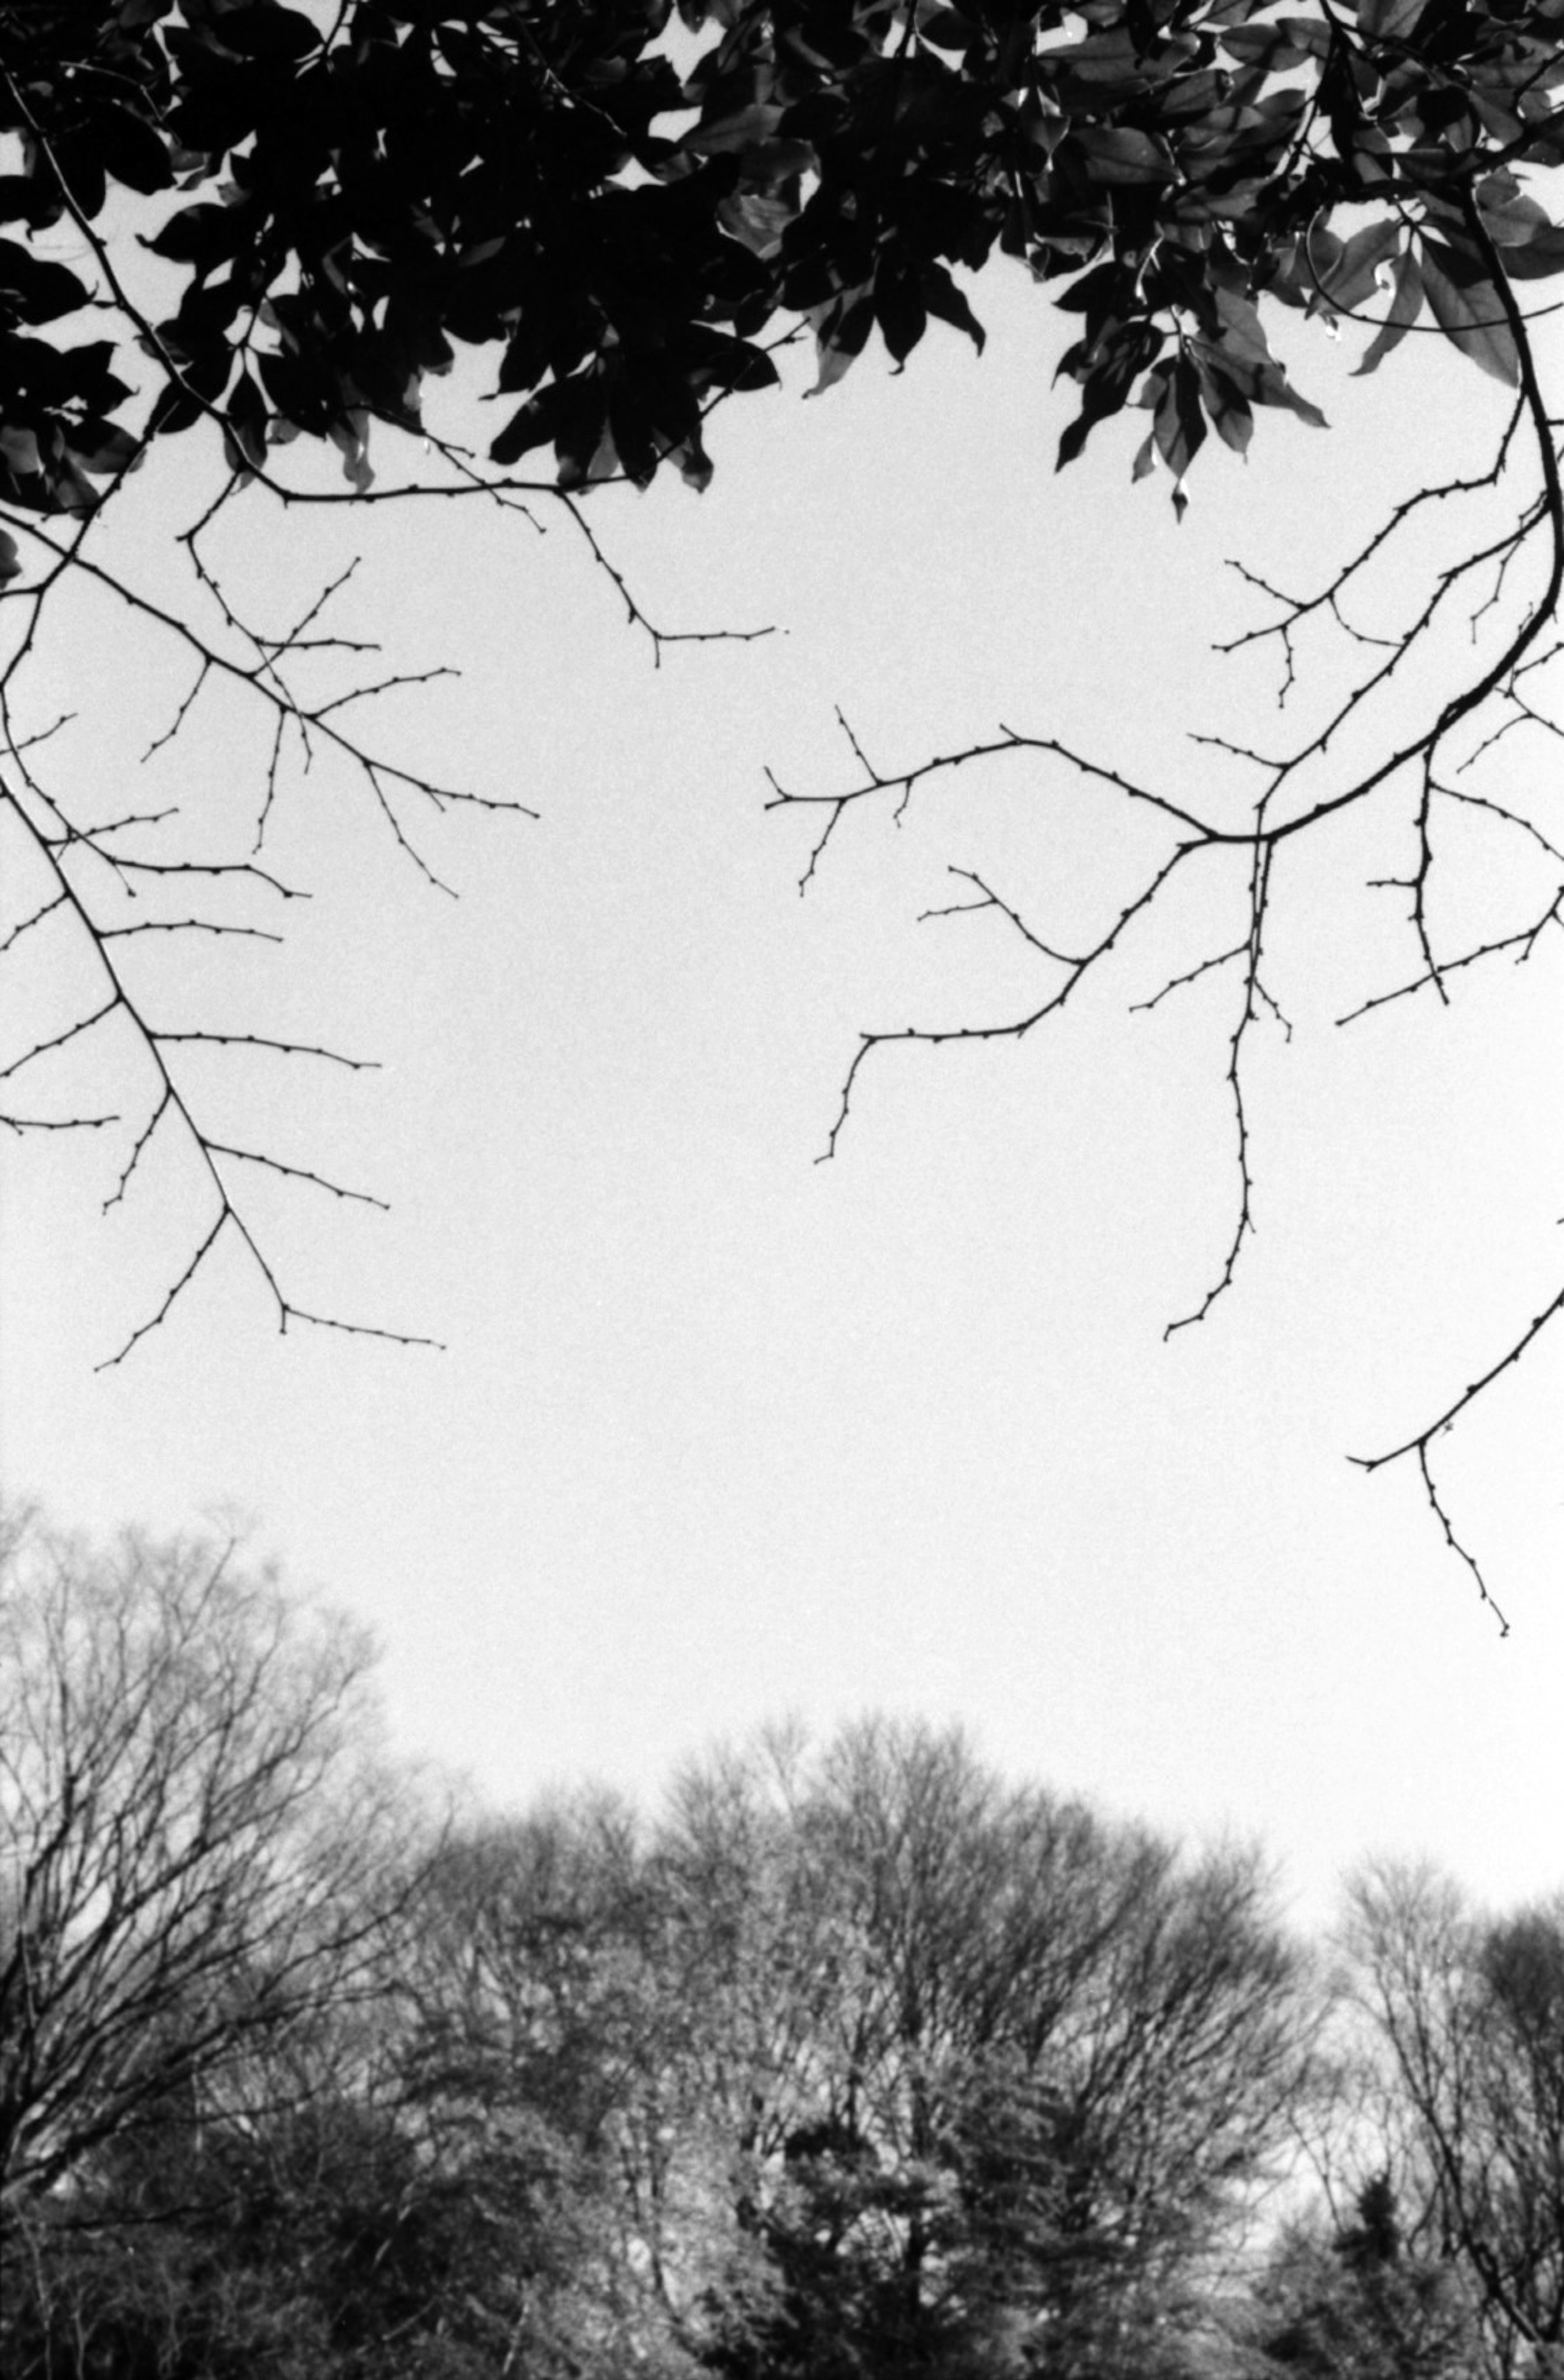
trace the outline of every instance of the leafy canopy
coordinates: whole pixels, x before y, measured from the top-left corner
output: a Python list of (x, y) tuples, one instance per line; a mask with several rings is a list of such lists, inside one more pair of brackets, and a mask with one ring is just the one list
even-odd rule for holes
[[(370, 420), (421, 430), (424, 384), (466, 347), (500, 349), (493, 393), (512, 402), (489, 452), (500, 468), (551, 446), (565, 488), (621, 473), (644, 485), (665, 459), (704, 486), (703, 416), (716, 399), (776, 379), (768, 345), (802, 316), (816, 334), (821, 388), (839, 379), (876, 330), (900, 364), (935, 317), (983, 337), (952, 267), (978, 268), (1000, 248), (1082, 319), (1061, 367), (1082, 393), (1059, 462), (1133, 398), (1152, 416), (1135, 473), (1162, 459), (1179, 482), (1209, 431), (1242, 453), (1262, 406), (1321, 420), (1271, 354), (1256, 300), (1374, 317), (1366, 370), (1426, 319), (1483, 369), (1513, 382), (1518, 349), (1497, 286), (1564, 271), (1564, 239), (1515, 170), (1564, 161), (1564, 0), (1368, 0), (1281, 15), (1262, 0), (679, 0), (682, 30), (665, 0), (349, 0), (310, 11), (268, 0), (45, 0), (0, 19), (0, 128), (15, 136), (0, 183), (0, 500), (42, 513), (83, 512), (153, 438), (219, 419), (236, 468), (264, 471), (268, 447), (301, 434), (334, 443), (353, 486), (368, 485)], [(126, 227), (179, 273), (177, 304), (156, 322), (122, 306), (139, 342), (65, 334), (91, 305), (87, 283), (47, 249), (62, 224), (85, 237), (115, 299), (127, 298), (112, 260)]]

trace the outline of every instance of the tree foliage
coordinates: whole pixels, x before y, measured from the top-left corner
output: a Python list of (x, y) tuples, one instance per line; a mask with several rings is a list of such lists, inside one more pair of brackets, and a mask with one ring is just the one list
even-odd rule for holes
[[(1367, 360), (1375, 363), (1426, 314), (1475, 363), (1514, 384), (1520, 365), (1505, 290), (1564, 269), (1564, 239), (1515, 172), (1564, 158), (1552, 94), (1563, 79), (1558, 0), (1476, 9), (1438, 0), (1366, 0), (1356, 14), (1279, 17), (1260, 0), (1087, 0), (1078, 8), (802, 0), (763, 9), (684, 0), (687, 32), (717, 34), (681, 76), (670, 56), (668, 0), (516, 6), (368, 0), (314, 14), (271, 0), (129, 1), (92, 7), (42, 5), (9, 12), (4, 52), (6, 127), (24, 147), (0, 199), (24, 237), (7, 241), (6, 496), (43, 514), (87, 509), (152, 439), (220, 420), (235, 468), (264, 472), (272, 446), (300, 434), (330, 440), (366, 485), (369, 422), (422, 428), (425, 378), (450, 370), (456, 344), (498, 351), (496, 391), (520, 399), (489, 447), (500, 466), (550, 445), (565, 486), (620, 472), (644, 482), (666, 458), (703, 480), (702, 415), (715, 394), (762, 388), (776, 376), (761, 340), (779, 315), (812, 321), (826, 384), (879, 333), (901, 362), (935, 316), (982, 335), (952, 271), (1008, 252), (1083, 320), (1063, 366), (1083, 390), (1061, 463), (1140, 386), (1153, 451), (1181, 478), (1210, 428), (1242, 452), (1259, 406), (1320, 419), (1272, 358), (1255, 299), (1351, 312), (1388, 294), (1391, 309)], [(134, 388), (115, 372), (117, 343), (36, 335), (91, 305), (93, 281), (36, 254), (37, 238), (66, 220), (85, 238), (141, 360)], [(182, 285), (171, 311), (140, 323), (112, 268), (128, 192)], [(1365, 208), (1371, 219), (1343, 238), (1332, 219)]]
[[(1165, 845), (1096, 936), (1068, 948), (970, 867), (952, 905), (1018, 931), (1045, 981), (1019, 1014), (865, 1032), (847, 1075), (831, 1150), (879, 1049), (1026, 1035), (1112, 965), (1173, 882), (1206, 862), (1243, 880), (1246, 929), (1199, 946), (1157, 997), (1218, 972), (1236, 988), (1224, 1059), (1237, 1161), (1233, 1226), (1193, 1321), (1230, 1286), (1255, 1219), (1245, 1071), (1256, 1036), (1281, 1014), (1266, 970), (1276, 864), (1307, 832), (1362, 803), (1405, 808), (1409, 969), (1359, 1011), (1423, 994), (1446, 1002), (1468, 968), (1531, 954), (1560, 927), (1564, 868), (1555, 823), (1511, 794), (1485, 755), (1553, 723), (1546, 693), (1564, 565), (1558, 431), (1528, 323), (1550, 309), (1564, 238), (1539, 195), (1563, 157), (1564, 0), (1313, 0), (1288, 13), (1264, 0), (402, 0), (290, 7), (276, 0), (40, 0), (0, 18), (0, 568), (17, 639), (0, 672), (5, 816), (21, 854), (5, 950), (74, 938), (96, 983), (0, 1065), (14, 1133), (103, 1128), (118, 1115), (8, 1096), (100, 1028), (128, 1026), (153, 1081), (111, 1197), (128, 1194), (156, 1141), (179, 1140), (206, 1186), (211, 1219), (117, 1359), (165, 1318), (224, 1237), (242, 1244), (279, 1318), (350, 1328), (280, 1281), (244, 1193), (258, 1173), (351, 1199), (366, 1195), (218, 1129), (188, 1075), (190, 1045), (358, 1064), (324, 1044), (156, 1020), (127, 936), (271, 935), (242, 905), (292, 894), (261, 853), (284, 759), (324, 753), (358, 774), (412, 857), (421, 809), (491, 797), (418, 771), (351, 724), (348, 705), (409, 680), (350, 677), (358, 646), (322, 625), (334, 585), (279, 635), (245, 616), (209, 554), (212, 525), (242, 488), (286, 504), (526, 497), (564, 506), (659, 648), (662, 641), (588, 527), (578, 499), (604, 480), (646, 484), (666, 462), (704, 486), (712, 407), (775, 382), (774, 348), (808, 328), (826, 390), (877, 335), (899, 366), (937, 320), (982, 343), (968, 277), (996, 254), (1015, 260), (1079, 327), (1059, 367), (1079, 393), (1059, 463), (1126, 407), (1145, 416), (1133, 471), (1168, 470), (1176, 505), (1208, 439), (1245, 454), (1260, 410), (1323, 419), (1272, 352), (1276, 309), (1372, 325), (1360, 370), (1433, 334), (1511, 393), (1512, 407), (1471, 471), (1394, 504), (1322, 587), (1301, 594), (1255, 582), (1270, 614), (1238, 642), (1278, 651), (1287, 693), (1323, 634), (1340, 633), (1356, 667), (1348, 691), (1278, 755), (1213, 737), (1255, 780), (1252, 799), (1202, 808), (1043, 733), (1015, 734), (884, 771), (856, 745), (847, 787), (772, 791), (820, 822), (813, 859), (851, 808), (907, 798), (931, 773), (987, 759), (1070, 769), (1160, 830)], [(48, 776), (51, 735), (20, 699), (55, 591), (72, 581), (122, 602), (191, 673), (164, 744), (219, 682), (259, 709), (269, 734), (248, 856), (166, 856), (146, 810), (83, 813)], [(154, 448), (181, 439), (221, 449), (222, 475), (176, 531), (191, 578), (172, 608), (107, 560), (94, 528)], [(1502, 927), (1473, 935), (1440, 922), (1449, 826), (1473, 822), (1537, 864), (1539, 891)], [(1564, 1291), (1501, 1339), (1482, 1374), (1368, 1464), (1413, 1463), (1449, 1547), (1485, 1585), (1435, 1480), (1435, 1442), (1564, 1308)], [(1374, 571), (1437, 518), (1454, 543), (1389, 632), (1359, 625)], [(1468, 593), (1478, 644), (1411, 728), (1388, 705)], [(318, 656), (347, 663), (348, 684), (313, 691)], [(312, 449), (339, 457), (345, 487), (310, 473)], [(504, 418), (475, 440), (473, 405), (493, 397)], [(1366, 759), (1337, 756), (1360, 727), (1379, 739)]]

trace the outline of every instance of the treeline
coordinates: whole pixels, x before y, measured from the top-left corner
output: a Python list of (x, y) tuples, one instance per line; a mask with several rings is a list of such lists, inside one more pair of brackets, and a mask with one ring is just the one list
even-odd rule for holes
[(1493, 1918), (1425, 1869), (1365, 1869), (1329, 1944), (1293, 1937), (1261, 1856), (1232, 1845), (1194, 1853), (1049, 1789), (1003, 1782), (957, 1732), (867, 1718), (819, 1748), (783, 1730), (690, 1763), (652, 1817), (588, 1791), (513, 1818), (448, 1812), (383, 1747), (363, 1635), (243, 1570), (231, 1545), (135, 1539), (98, 1551), (14, 1515), (4, 1532), (0, 1646), (0, 2367), (17, 2380), (1255, 2380), (1287, 2374), (1359, 2380), (1506, 2380), (1564, 2372), (1564, 1901)]

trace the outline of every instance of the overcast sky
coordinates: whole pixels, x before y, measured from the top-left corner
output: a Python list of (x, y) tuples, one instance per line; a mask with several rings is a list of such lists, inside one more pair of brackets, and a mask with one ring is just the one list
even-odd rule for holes
[[(1220, 1269), (1236, 1186), (1223, 1070), (1237, 983), (1216, 972), (1145, 1014), (1131, 1008), (1241, 926), (1243, 872), (1206, 868), (1097, 985), (1022, 1043), (879, 1051), (831, 1164), (818, 1164), (859, 1029), (1019, 1014), (1049, 978), (994, 912), (917, 923), (976, 868), (1059, 946), (1103, 928), (1159, 847), (1147, 825), (1053, 763), (1010, 758), (845, 818), (803, 899), (811, 821), (764, 812), (765, 766), (805, 791), (851, 781), (836, 706), (887, 771), (1009, 727), (1064, 737), (1183, 797), (1235, 803), (1246, 781), (1186, 731), (1275, 743), (1275, 655), (1217, 663), (1206, 648), (1259, 616), (1224, 555), (1302, 587), (1390, 499), (1466, 455), (1503, 398), (1428, 341), (1365, 383), (1315, 325), (1287, 326), (1295, 375), (1335, 426), (1263, 418), (1251, 463), (1203, 455), (1181, 528), (1158, 482), (1128, 484), (1139, 425), (1109, 425), (1061, 479), (1051, 468), (1070, 395), (1049, 385), (1061, 327), (1017, 276), (982, 285), (988, 355), (939, 330), (902, 377), (873, 353), (825, 397), (746, 399), (713, 430), (714, 486), (595, 496), (588, 517), (652, 616), (670, 627), (777, 625), (770, 640), (649, 650), (566, 519), (431, 506), (325, 523), (246, 502), (220, 548), (243, 600), (276, 625), (353, 550), (365, 559), (335, 617), (406, 668), (450, 660), (465, 675), (395, 698), (370, 730), (450, 781), (533, 805), (540, 820), (407, 816), (455, 901), (425, 886), (342, 771), (285, 770), (271, 863), (316, 894), (270, 945), (140, 953), (159, 1019), (317, 1039), (382, 1062), (374, 1075), (237, 1052), (187, 1060), (231, 1136), (390, 1198), (389, 1217), (260, 1183), (250, 1193), (282, 1279), (302, 1305), (443, 1340), (441, 1354), (276, 1327), (261, 1290), (230, 1248), (122, 1366), (93, 1369), (157, 1304), (205, 1223), (199, 1182), (171, 1140), (105, 1218), (123, 1142), (6, 1150), (4, 1477), (72, 1524), (175, 1529), (236, 1509), (292, 1580), (352, 1609), (380, 1633), (395, 1738), (503, 1803), (591, 1775), (648, 1797), (686, 1751), (786, 1712), (822, 1729), (867, 1706), (964, 1720), (994, 1761), (1175, 1829), (1263, 1838), (1311, 1920), (1366, 1851), (1426, 1851), (1498, 1902), (1558, 1885), (1564, 1791), (1564, 1333), (1497, 1390), (1439, 1455), (1450, 1507), (1513, 1623), (1502, 1641), (1402, 1466), (1370, 1477), (1348, 1463), (1423, 1425), (1556, 1290), (1564, 1237), (1564, 973), (1554, 945), (1339, 1029), (1339, 1014), (1415, 971), (1400, 896), (1364, 886), (1409, 864), (1407, 801), (1308, 839), (1277, 871), (1272, 985), (1294, 1029), (1257, 1037), (1250, 1071), (1256, 1226), (1234, 1287), (1200, 1328), (1162, 1339)], [(134, 763), (188, 682), (104, 601), (81, 600), (33, 687), (40, 719), (69, 703), (54, 780), (88, 819), (183, 795), (190, 851), (235, 833), (264, 766), (265, 723), (220, 697), (144, 771)], [(157, 459), (127, 500), (117, 552), (155, 575), (171, 505), (200, 500), (195, 446)], [(1476, 835), (1450, 869), (1501, 907), (1525, 889)], [(1531, 799), (1558, 764), (1539, 741), (1506, 756), (1510, 795)]]

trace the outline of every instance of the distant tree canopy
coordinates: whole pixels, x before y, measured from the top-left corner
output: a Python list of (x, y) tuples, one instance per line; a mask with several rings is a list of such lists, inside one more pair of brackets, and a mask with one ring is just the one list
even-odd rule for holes
[(654, 1814), (593, 1790), (436, 1828), (426, 1797), (387, 1764), (356, 1631), (302, 1609), (211, 1540), (88, 1545), (14, 1514), (0, 1532), (0, 2351), (8, 2380), (1546, 2380), (1564, 2348), (1564, 1901), (1488, 1917), (1429, 1871), (1380, 1865), (1352, 1887), (1341, 1981), (1287, 1925), (1257, 1849), (1191, 1850), (1051, 1788), (1000, 1779), (957, 1730), (866, 1718), (818, 1747), (782, 1728), (685, 1765)]
[[(1279, 17), (1267, 0), (679, 0), (685, 40), (671, 40), (671, 0), (357, 0), (311, 11), (265, 0), (48, 0), (8, 9), (0, 27), (0, 128), (20, 138), (20, 169), (0, 179), (0, 303), (5, 311), (2, 500), (46, 513), (89, 508), (152, 439), (220, 420), (236, 467), (264, 471), (271, 446), (300, 433), (333, 442), (355, 485), (367, 484), (370, 422), (423, 429), (425, 381), (450, 369), (456, 345), (498, 348), (497, 389), (518, 399), (489, 450), (497, 466), (552, 446), (565, 487), (621, 472), (644, 483), (665, 458), (704, 483), (703, 415), (714, 397), (773, 381), (764, 338), (780, 316), (813, 323), (825, 386), (878, 331), (898, 362), (916, 347), (931, 314), (982, 337), (953, 273), (1002, 249), (1082, 321), (1063, 366), (1082, 389), (1061, 463), (1137, 389), (1152, 418), (1147, 442), (1180, 480), (1208, 431), (1242, 451), (1260, 406), (1320, 419), (1272, 358), (1255, 299), (1349, 313), (1390, 301), (1368, 364), (1427, 319), (1483, 368), (1513, 383), (1519, 369), (1511, 289), (1564, 271), (1564, 239), (1516, 172), (1564, 160), (1562, 0), (1376, 0)], [(175, 268), (177, 302), (143, 317), (113, 266), (132, 237)], [(62, 223), (86, 240), (108, 289), (39, 251)], [(64, 339), (55, 326), (93, 308), (115, 335)]]

